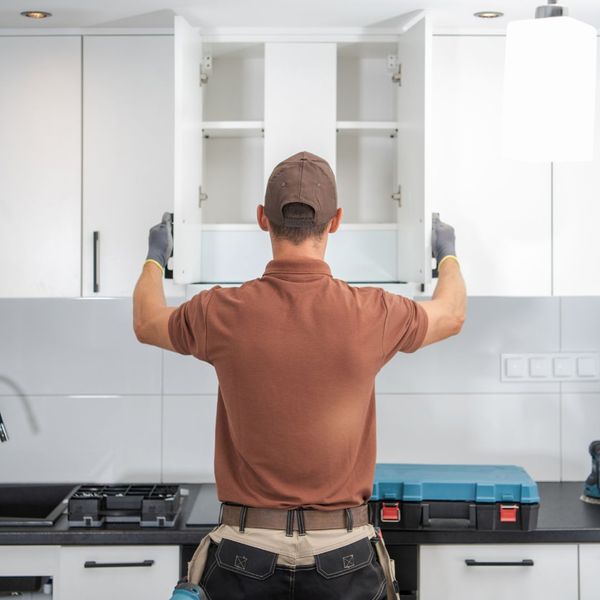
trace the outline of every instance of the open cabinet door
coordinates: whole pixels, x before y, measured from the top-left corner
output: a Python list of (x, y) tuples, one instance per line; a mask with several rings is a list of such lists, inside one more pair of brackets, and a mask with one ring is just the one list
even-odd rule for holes
[(203, 97), (201, 81), (202, 43), (198, 31), (187, 23), (182, 17), (176, 16), (174, 24), (174, 102), (175, 110), (174, 129), (175, 133), (174, 156), (174, 234), (173, 277), (176, 283), (185, 284), (201, 281), (201, 236), (202, 164), (203, 139), (202, 134), (202, 101)]
[(428, 200), (430, 152), (429, 133), (430, 119), (431, 37), (430, 26), (425, 13), (419, 13), (408, 23), (398, 42), (399, 84), (397, 99), (398, 134), (397, 139), (397, 177), (399, 205), (397, 213), (398, 233), (398, 281), (425, 284), (431, 282), (431, 214)]

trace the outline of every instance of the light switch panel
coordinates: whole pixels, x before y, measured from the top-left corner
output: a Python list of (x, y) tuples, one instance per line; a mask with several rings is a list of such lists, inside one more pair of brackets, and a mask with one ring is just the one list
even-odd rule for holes
[(571, 381), (592, 381), (600, 379), (600, 373), (599, 358), (597, 353), (585, 352), (581, 353), (555, 353), (533, 354), (501, 354), (501, 380), (506, 382), (515, 381), (548, 382)]

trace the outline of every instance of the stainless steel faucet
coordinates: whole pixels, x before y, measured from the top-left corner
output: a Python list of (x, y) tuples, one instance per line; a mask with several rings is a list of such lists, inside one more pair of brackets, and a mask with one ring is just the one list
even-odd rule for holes
[(0, 414), (0, 442), (7, 442), (9, 439), (6, 427), (4, 421), (3, 421), (1, 413)]

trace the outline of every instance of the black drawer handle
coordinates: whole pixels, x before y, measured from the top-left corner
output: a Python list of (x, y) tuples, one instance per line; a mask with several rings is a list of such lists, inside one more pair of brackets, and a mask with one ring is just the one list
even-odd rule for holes
[(530, 559), (525, 559), (521, 561), (493, 562), (483, 562), (477, 561), (473, 559), (466, 559), (465, 564), (470, 567), (497, 567), (495, 566), (503, 567), (507, 566), (530, 567), (534, 567), (534, 561)]
[(94, 231), (93, 234), (93, 292), (98, 294), (99, 290), (99, 231)]
[(139, 567), (150, 567), (154, 565), (155, 561), (153, 560), (145, 560), (141, 562), (129, 562), (99, 563), (95, 561), (86, 561), (84, 564), (84, 568), (116, 568)]

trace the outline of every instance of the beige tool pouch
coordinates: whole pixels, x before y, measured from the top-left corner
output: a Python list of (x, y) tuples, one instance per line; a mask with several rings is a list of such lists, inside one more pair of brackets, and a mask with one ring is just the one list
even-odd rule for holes
[(197, 585), (199, 585), (206, 565), (209, 547), (211, 540), (210, 532), (201, 541), (188, 564), (188, 569), (187, 576), (188, 582)]
[(398, 586), (395, 575), (395, 563), (390, 557), (382, 537), (378, 534), (378, 540), (376, 544), (376, 549), (378, 558), (384, 572), (387, 584), (387, 600), (400, 600), (400, 596), (397, 590)]

